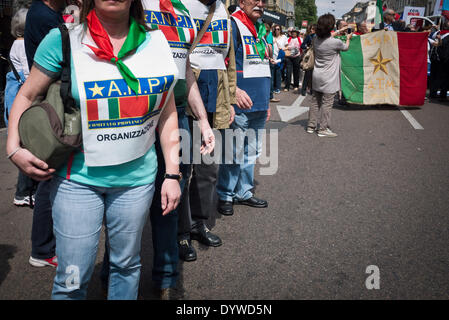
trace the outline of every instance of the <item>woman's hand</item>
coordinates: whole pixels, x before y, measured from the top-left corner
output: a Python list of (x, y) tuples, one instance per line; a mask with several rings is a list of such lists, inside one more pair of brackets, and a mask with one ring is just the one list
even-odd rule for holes
[(271, 116), (271, 109), (270, 106), (267, 110), (267, 115), (266, 122), (268, 122)]
[(199, 125), (202, 136), (202, 144), (200, 148), (200, 153), (203, 154), (208, 154), (212, 152), (215, 146), (215, 137), (212, 129), (211, 128), (207, 119), (205, 119), (199, 121)]
[(50, 179), (55, 171), (55, 169), (50, 169), (47, 163), (39, 159), (26, 149), (20, 148), (10, 159), (18, 168), (28, 176), (35, 180), (40, 181), (46, 180)]
[(251, 108), (253, 104), (251, 99), (245, 91), (237, 87), (236, 90), (236, 94), (237, 106), (241, 109), (251, 109)]
[(174, 179), (165, 179), (162, 185), (161, 192), (161, 206), (163, 211), (162, 214), (163, 216), (166, 215), (175, 209), (178, 205), (180, 201), (181, 194), (180, 185), (178, 181)]

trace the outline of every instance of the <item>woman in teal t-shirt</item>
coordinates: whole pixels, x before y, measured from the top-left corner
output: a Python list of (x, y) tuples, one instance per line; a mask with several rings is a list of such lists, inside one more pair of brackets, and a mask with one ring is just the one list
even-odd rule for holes
[[(153, 143), (154, 139), (154, 126), (158, 128), (166, 165), (166, 172), (171, 178), (179, 173), (178, 158), (169, 155), (178, 155), (179, 141), (170, 139), (170, 134), (178, 129), (176, 111), (172, 91), (178, 75), (168, 44), (160, 31), (148, 31), (145, 26), (141, 0), (126, 0), (114, 2), (97, 0), (84, 0), (81, 15), (81, 25), (70, 30), (72, 57), (72, 93), (83, 115), (83, 148), (70, 157), (68, 163), (57, 171), (21, 147), (18, 126), (20, 116), (31, 104), (35, 97), (45, 93), (52, 81), (59, 77), (61, 56), (60, 32), (54, 30), (44, 39), (37, 51), (34, 65), (27, 80), (19, 92), (11, 110), (7, 148), (8, 157), (25, 173), (36, 180), (51, 180), (51, 198), (58, 262), (52, 295), (52, 299), (82, 299), (86, 297), (88, 283), (93, 272), (101, 229), (104, 215), (110, 247), (110, 273), (108, 299), (136, 299), (140, 274), (140, 246), (142, 233), (154, 192), (154, 180), (157, 164)], [(180, 196), (179, 182), (174, 179), (166, 179), (162, 187), (162, 204), (165, 215), (177, 206)], [(141, 134), (132, 135), (135, 130)], [(100, 124), (100, 129), (94, 127)]]

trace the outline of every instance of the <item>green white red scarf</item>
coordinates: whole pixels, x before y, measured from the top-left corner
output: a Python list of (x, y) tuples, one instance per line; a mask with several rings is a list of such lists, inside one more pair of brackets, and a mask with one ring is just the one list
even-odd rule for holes
[(123, 63), (122, 59), (137, 49), (146, 39), (146, 32), (145, 27), (136, 22), (134, 18), (130, 17), (130, 24), (128, 34), (124, 43), (117, 56), (113, 55), (113, 47), (109, 37), (98, 18), (94, 8), (86, 17), (88, 28), (91, 36), (98, 48), (86, 44), (95, 54), (98, 57), (116, 64), (120, 73), (129, 87), (137, 94), (139, 88), (139, 84), (138, 80), (127, 66)]
[(243, 10), (239, 9), (239, 10), (235, 11), (232, 15), (240, 20), (250, 31), (256, 40), (256, 47), (259, 55), (262, 60), (264, 59), (265, 55), (266, 48), (265, 43), (263, 40), (266, 33), (266, 29), (264, 24), (257, 21), (255, 25)]
[(174, 8), (178, 9), (179, 11), (187, 13), (189, 15), (190, 15), (188, 9), (182, 4), (180, 0), (160, 0), (160, 10), (164, 12), (168, 12), (171, 13), (177, 20), (177, 16), (174, 10)]

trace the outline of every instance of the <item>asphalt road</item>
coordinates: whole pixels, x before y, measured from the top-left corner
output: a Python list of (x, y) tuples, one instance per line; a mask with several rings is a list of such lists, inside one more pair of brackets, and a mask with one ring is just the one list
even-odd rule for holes
[[(236, 205), (234, 216), (225, 217), (215, 213), (209, 224), (224, 242), (220, 248), (209, 248), (194, 242), (198, 252), (198, 261), (179, 264), (180, 276), (175, 297), (179, 299), (430, 299), (449, 299), (449, 148), (449, 103), (427, 103), (423, 107), (407, 109), (424, 129), (416, 130), (399, 110), (393, 107), (334, 107), (332, 114), (332, 129), (340, 135), (332, 139), (305, 133), (307, 112), (285, 123), (281, 120), (274, 104), (268, 128), (278, 130), (278, 169), (274, 175), (260, 175), (261, 164), (256, 167), (256, 196), (269, 200), (269, 207), (263, 210)], [(18, 170), (2, 156), (0, 162), (0, 299), (49, 299), (54, 273), (52, 268), (35, 268), (29, 265), (32, 212), (29, 208), (17, 208), (12, 203)], [(140, 292), (140, 299), (153, 299), (151, 275), (152, 248), (150, 224), (144, 230), (142, 255), (143, 263)], [(98, 276), (103, 252), (102, 236), (95, 272), (89, 288), (88, 299), (103, 299)], [(379, 273), (379, 289), (366, 289), (367, 266), (377, 266)], [(281, 100), (277, 105), (290, 106), (299, 96), (290, 92), (280, 94)], [(0, 133), (0, 151), (5, 149), (6, 133), (3, 129)], [(307, 97), (301, 106), (308, 106)]]

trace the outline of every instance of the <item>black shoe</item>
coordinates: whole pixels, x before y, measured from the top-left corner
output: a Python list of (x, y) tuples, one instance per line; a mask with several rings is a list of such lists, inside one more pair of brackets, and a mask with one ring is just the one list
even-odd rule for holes
[(228, 201), (218, 200), (218, 202), (217, 211), (221, 214), (226, 216), (230, 216), (234, 214), (233, 207), (233, 203), (232, 201)]
[(253, 196), (253, 197), (250, 198), (245, 200), (237, 200), (236, 203), (241, 205), (245, 205), (258, 208), (264, 208), (268, 206), (268, 202), (265, 200), (259, 199)]
[(201, 223), (199, 226), (192, 228), (191, 233), (190, 232), (191, 239), (196, 240), (203, 244), (207, 246), (216, 247), (221, 246), (222, 242), (220, 238), (216, 235), (210, 232), (210, 230), (203, 224), (205, 223)]
[(196, 250), (195, 249), (192, 245), (190, 239), (184, 239), (178, 242), (179, 258), (184, 261), (188, 262), (195, 261), (197, 258)]

